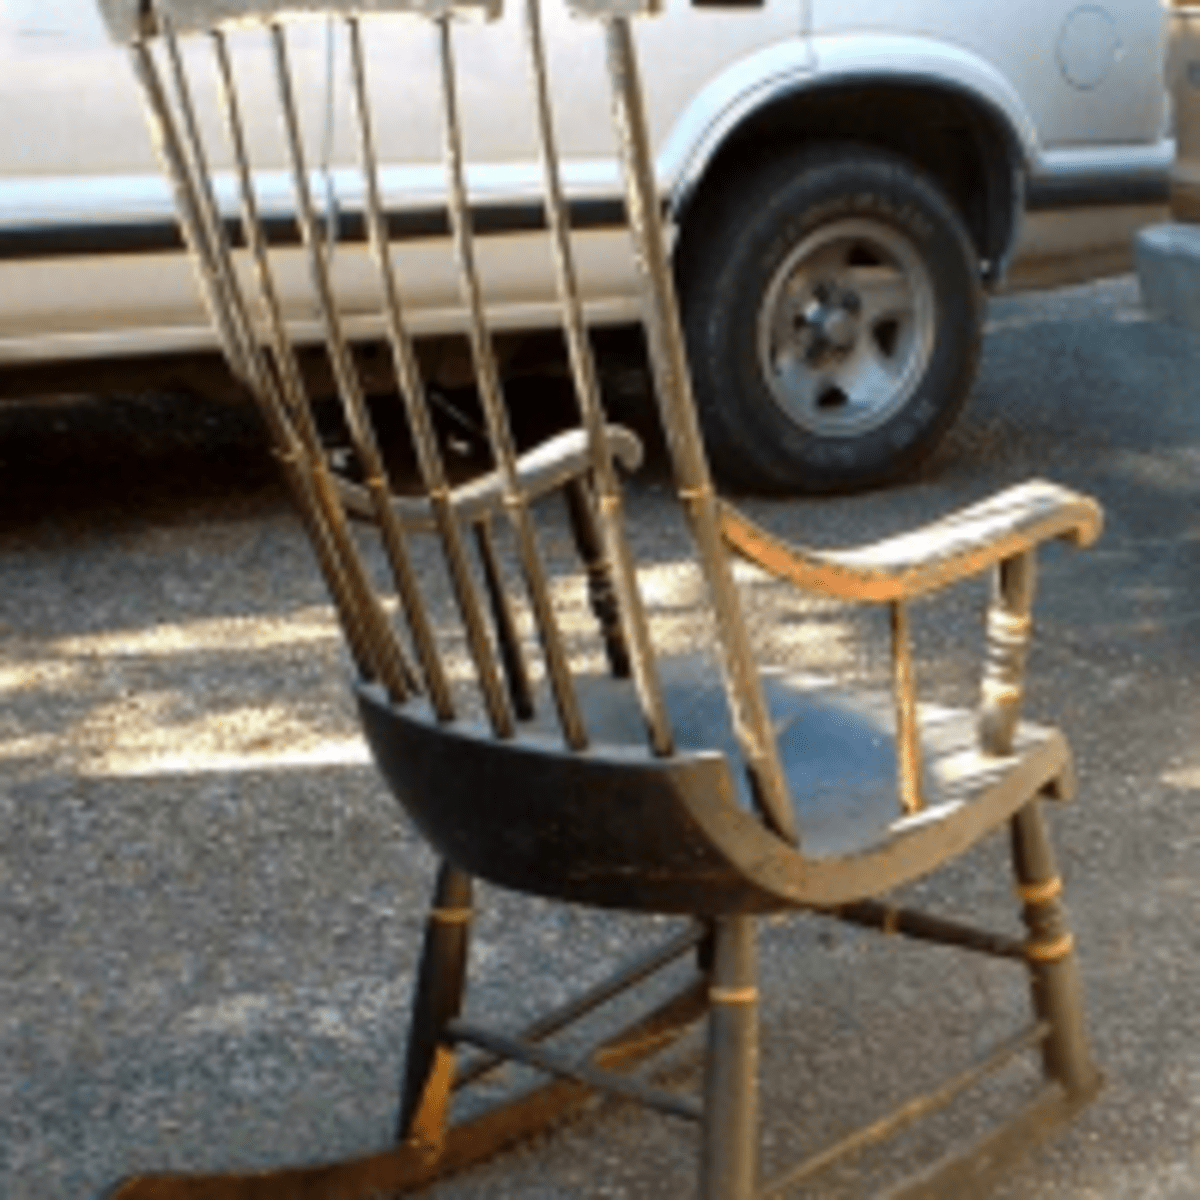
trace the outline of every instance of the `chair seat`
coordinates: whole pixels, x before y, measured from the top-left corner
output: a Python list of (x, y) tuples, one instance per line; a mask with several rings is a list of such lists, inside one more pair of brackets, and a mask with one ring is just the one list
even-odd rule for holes
[(1064, 738), (1052, 728), (1022, 723), (1011, 755), (996, 758), (979, 752), (973, 712), (925, 705), (920, 708), (924, 808), (908, 816), (898, 802), (893, 708), (888, 694), (854, 693), (808, 675), (774, 669), (763, 672), (765, 691), (802, 834), (804, 855), (765, 828), (755, 814), (717, 668), (709, 659), (698, 656), (663, 661), (663, 688), (679, 742), (675, 756), (657, 759), (646, 750), (644, 729), (630, 683), (597, 674), (578, 677), (579, 699), (594, 743), (582, 754), (564, 748), (547, 700), (515, 739), (499, 740), (483, 725), (464, 720), (439, 725), (422, 701), (394, 706), (372, 687), (358, 688), (365, 733), (391, 790), (439, 852), (465, 870), (503, 886), (593, 904), (647, 911), (766, 911), (800, 905), (833, 905), (876, 894), (914, 878), (964, 849), (1042, 790), (1062, 795), (1071, 785), (1070, 755)]
[[(925, 704), (919, 706), (924, 810), (907, 818), (899, 805), (895, 735), (895, 711), (890, 692), (850, 690), (820, 676), (767, 667), (760, 672), (782, 763), (789, 783), (806, 857), (820, 859), (866, 853), (907, 830), (952, 814), (1003, 777), (1025, 754), (1060, 737), (1054, 729), (1023, 721), (1011, 757), (997, 758), (979, 752), (975, 711)], [(664, 691), (681, 753), (717, 750), (727, 758), (740, 804), (749, 811), (752, 799), (717, 665), (704, 655), (667, 659), (660, 664)], [(606, 675), (581, 679), (581, 696), (588, 722), (598, 741), (614, 745), (643, 746), (645, 737), (630, 686)]]

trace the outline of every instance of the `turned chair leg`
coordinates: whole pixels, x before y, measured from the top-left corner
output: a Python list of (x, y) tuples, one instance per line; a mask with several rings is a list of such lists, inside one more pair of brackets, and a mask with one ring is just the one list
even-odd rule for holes
[(413, 999), (399, 1129), (400, 1138), (436, 1161), (444, 1145), (455, 1066), (455, 1053), (444, 1037), (447, 1023), (460, 1015), (465, 990), (472, 897), (472, 878), (444, 862), (438, 869)]
[(747, 1200), (755, 1194), (757, 1166), (757, 1118), (758, 1000), (754, 918), (733, 917), (716, 920), (709, 994), (708, 1045), (706, 1061), (699, 1197), (703, 1200)]
[(1085, 1026), (1081, 984), (1074, 949), (1074, 942), (1060, 898), (1062, 887), (1040, 801), (1035, 799), (1018, 812), (1011, 821), (1012, 854), (1017, 890), (1023, 904), (1023, 919), (1029, 934), (1027, 954), (1034, 1010), (1051, 1028), (1042, 1048), (1045, 1075), (1061, 1084), (1069, 1097), (1082, 1099), (1095, 1093), (1102, 1080), (1091, 1056)]

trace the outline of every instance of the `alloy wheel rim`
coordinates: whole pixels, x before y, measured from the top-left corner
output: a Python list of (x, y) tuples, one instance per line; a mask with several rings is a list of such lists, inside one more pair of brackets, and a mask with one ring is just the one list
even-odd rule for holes
[(776, 270), (767, 288), (757, 322), (758, 363), (773, 400), (789, 420), (811, 433), (828, 438), (853, 438), (883, 425), (909, 401), (928, 365), (934, 341), (935, 313), (932, 278), (910, 239), (891, 226), (873, 218), (849, 218), (820, 227), (800, 242)]

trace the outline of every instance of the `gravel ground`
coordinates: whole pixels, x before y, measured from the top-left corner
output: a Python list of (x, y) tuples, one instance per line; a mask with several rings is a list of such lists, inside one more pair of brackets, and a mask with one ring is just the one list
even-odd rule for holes
[[(160, 398), (0, 406), (0, 1182), (2, 1200), (94, 1200), (136, 1170), (244, 1168), (374, 1151), (392, 1137), (408, 989), (432, 861), (368, 765), (343, 684), (340, 645), (300, 532), (283, 503), (250, 413)], [(1200, 661), (1197, 650), (1200, 341), (1142, 318), (1132, 280), (995, 303), (976, 396), (943, 450), (919, 478), (885, 493), (834, 501), (748, 502), (774, 529), (819, 545), (870, 540), (1034, 474), (1092, 491), (1108, 508), (1106, 537), (1086, 555), (1053, 548), (1044, 555), (1029, 710), (1066, 728), (1080, 760), (1081, 802), (1055, 816), (1099, 1057), (1110, 1081), (1102, 1099), (1050, 1145), (1025, 1159), (1000, 1200), (1189, 1200), (1200, 1195), (1200, 814)], [(764, 929), (764, 1151), (769, 1171), (908, 1096), (951, 1054), (967, 1058), (1013, 1024), (1024, 996), (1014, 971), (796, 918)], [(690, 1194), (692, 1137), (674, 1124), (608, 1103), (552, 1135), (433, 1189), (441, 1198), (672, 1197)], [(470, 1008), (512, 1020), (660, 932), (665, 923), (600, 917), (483, 891)], [(805, 669), (881, 681), (888, 669), (880, 615), (798, 598), (747, 573), (744, 589), (763, 654)], [(694, 579), (657, 462), (629, 488), (630, 511), (654, 590), (671, 605), (662, 631), (681, 642), (700, 639)], [(979, 672), (981, 588), (967, 585), (916, 610), (922, 697), (971, 704)], [(989, 842), (917, 892), (1010, 929), (1015, 918), (999, 842)], [(845, 1169), (809, 1194), (834, 1199), (874, 1194), (899, 1168), (932, 1156), (973, 1125), (966, 1104), (927, 1132)], [(686, 1042), (665, 1067), (672, 1082), (697, 1080), (696, 1045)]]

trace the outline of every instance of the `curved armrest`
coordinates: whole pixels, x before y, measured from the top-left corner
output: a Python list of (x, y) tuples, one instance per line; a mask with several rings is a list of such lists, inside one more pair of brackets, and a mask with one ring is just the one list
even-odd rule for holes
[(784, 542), (751, 521), (742, 513), (722, 501), (722, 534), (732, 549), (767, 572), (812, 591), (847, 600), (884, 602), (907, 599), (956, 582), (1052, 538), (1063, 538), (1083, 547), (1097, 539), (1102, 525), (1102, 510), (1092, 498), (1037, 479), (1006, 490), (925, 527), (863, 547), (842, 551), (816, 551)]
[[(522, 455), (516, 462), (520, 485), (527, 498), (531, 499), (562, 486), (591, 467), (590, 454), (586, 430), (574, 429), (557, 435)], [(485, 518), (502, 506), (503, 486), (499, 472), (492, 471), (454, 489), (452, 493), (452, 504), (460, 519), (468, 523)], [(609, 425), (606, 430), (609, 447), (616, 462), (631, 473), (640, 466), (643, 455), (641, 443), (633, 433), (621, 426)], [(426, 498), (397, 496), (391, 502), (404, 528), (411, 532), (433, 532), (435, 527), (431, 510)], [(338, 493), (348, 513), (369, 521), (374, 521), (374, 509), (365, 487), (335, 476)]]

